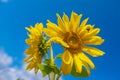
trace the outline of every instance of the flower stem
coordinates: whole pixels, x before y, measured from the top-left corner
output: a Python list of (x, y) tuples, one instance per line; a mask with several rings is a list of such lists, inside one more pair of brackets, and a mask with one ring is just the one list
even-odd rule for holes
[(48, 76), (49, 80), (50, 80), (50, 73)]
[[(52, 44), (50, 47), (50, 54), (51, 62), (51, 66), (54, 66), (54, 62), (53, 53)], [(54, 72), (51, 72), (51, 76), (50, 80), (54, 80)]]
[(60, 80), (59, 79), (62, 75), (62, 71), (60, 69), (60, 71), (57, 75), (56, 80)]

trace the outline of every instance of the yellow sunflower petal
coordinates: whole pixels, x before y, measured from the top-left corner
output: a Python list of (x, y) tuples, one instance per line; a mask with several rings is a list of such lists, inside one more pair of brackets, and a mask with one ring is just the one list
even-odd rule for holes
[(83, 20), (80, 26), (79, 28), (78, 26), (77, 32), (81, 38), (85, 35), (88, 31), (87, 32), (88, 25), (86, 25), (86, 24), (88, 20), (88, 18), (84, 19), (86, 20)]
[(95, 57), (101, 56), (105, 54), (104, 52), (96, 48), (90, 47), (85, 46), (82, 50), (85, 52), (86, 52), (92, 56)]
[(67, 48), (70, 46), (60, 38), (58, 37), (53, 37), (49, 39), (47, 43), (48, 44), (52, 43), (50, 42), (54, 42), (58, 43)]
[(89, 37), (97, 35), (100, 31), (100, 28), (96, 28), (92, 30), (87, 34), (82, 37), (84, 40), (84, 38), (87, 39)]
[(54, 31), (50, 29), (45, 28), (44, 27), (43, 32), (50, 37), (54, 37), (57, 36), (57, 32)]
[(48, 20), (47, 19), (48, 23), (46, 24), (48, 28), (60, 34), (61, 32), (62, 34), (62, 31), (60, 27), (59, 27), (55, 24)]
[[(81, 37), (82, 40), (87, 39), (90, 37), (85, 38), (86, 34), (87, 36), (89, 32), (90, 33), (93, 29), (94, 25), (86, 24), (84, 28), (82, 28), (82, 29), (79, 33)], [(85, 33), (82, 33), (83, 32)], [(80, 34), (81, 33), (83, 34)]]
[(30, 70), (29, 71), (34, 68), (34, 63), (32, 62), (31, 61), (29, 65), (28, 63), (28, 67), (27, 65), (26, 70)]
[(37, 23), (35, 26), (36, 29), (40, 29), (40, 31), (43, 27), (43, 24), (41, 23)]
[(31, 47), (25, 50), (25, 54), (30, 55), (36, 52), (38, 52), (38, 49), (36, 48)]
[(74, 54), (74, 62), (76, 70), (76, 72), (81, 73), (82, 69), (82, 65), (83, 65), (81, 60), (80, 60), (78, 55), (76, 54)]
[(96, 68), (95, 67), (94, 63), (83, 53), (81, 51), (79, 54), (79, 58), (89, 64), (92, 69)]
[(79, 28), (78, 27), (78, 32), (80, 32), (85, 26), (88, 21), (89, 18), (85, 18), (87, 19), (83, 20)]
[(88, 73), (89, 76), (90, 73), (90, 69), (87, 63), (83, 61), (82, 60), (83, 65), (86, 69)]
[(40, 35), (42, 32), (43, 28), (43, 24), (41, 23), (39, 24), (38, 22), (35, 26), (35, 28), (37, 31), (36, 32)]
[(72, 56), (70, 52), (67, 50), (65, 50), (62, 56), (62, 61), (66, 64), (70, 64), (72, 60)]
[(61, 68), (64, 75), (66, 75), (70, 73), (71, 73), (73, 62), (73, 60), (71, 60), (70, 64), (65, 64), (62, 60), (62, 64)]
[(58, 15), (60, 14), (56, 14), (56, 15), (58, 18), (58, 25), (64, 32), (65, 30), (65, 26), (60, 16)]
[(81, 29), (82, 30), (77, 32), (80, 37), (84, 36), (88, 31), (86, 30), (87, 28), (87, 26), (85, 26)]
[(69, 19), (67, 15), (64, 13), (62, 18), (64, 22), (65, 23), (69, 23)]
[(70, 22), (75, 22), (78, 16), (78, 14), (76, 14), (76, 13), (72, 11), (71, 15)]
[(24, 58), (24, 62), (26, 62), (26, 63), (30, 61), (33, 56), (34, 55), (32, 55), (28, 56), (25, 60)]
[(65, 28), (64, 28), (66, 31), (67, 32), (71, 31), (69, 29), (69, 20), (68, 16), (64, 13), (63, 17), (62, 18), (64, 22), (65, 26)]
[(80, 23), (80, 22), (82, 15), (81, 13), (77, 18), (74, 25), (73, 26), (73, 32), (76, 32)]
[(27, 29), (30, 33), (33, 28), (31, 25), (30, 28), (26, 27), (25, 26), (26, 31)]
[(87, 39), (89, 40), (83, 40), (84, 44), (85, 44), (98, 45), (102, 44), (104, 41), (105, 40), (98, 36), (93, 36), (89, 38)]
[(93, 35), (95, 35), (99, 33), (100, 32), (100, 28), (96, 28), (94, 29), (88, 34), (92, 36)]
[(70, 21), (71, 27), (70, 28), (74, 27), (71, 25), (74, 25), (74, 23), (76, 20), (78, 16), (79, 15), (74, 12), (71, 13)]
[(71, 31), (77, 30), (75, 29), (79, 26), (76, 24), (80, 23), (76, 21), (79, 21), (79, 15), (74, 12), (72, 12), (70, 20), (70, 24), (69, 27)]
[(28, 37), (31, 39), (33, 37), (27, 32)]
[(85, 18), (87, 19), (83, 20), (80, 26), (81, 28), (85, 26), (89, 19), (90, 18)]
[(48, 23), (46, 24), (48, 28), (43, 29), (43, 30), (48, 36), (53, 37), (51, 36), (56, 36), (63, 37), (64, 31), (59, 27), (55, 24), (51, 22), (48, 20)]
[(62, 71), (64, 75), (66, 75), (70, 73), (72, 69), (73, 61), (73, 59), (71, 53), (67, 50), (65, 50), (62, 56)]

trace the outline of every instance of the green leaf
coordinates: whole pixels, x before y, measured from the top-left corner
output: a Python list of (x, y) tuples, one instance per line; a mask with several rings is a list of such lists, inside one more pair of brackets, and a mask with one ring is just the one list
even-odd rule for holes
[(45, 65), (46, 64), (50, 64), (51, 62), (51, 60), (52, 59), (48, 58), (44, 60)]
[(88, 77), (89, 75), (85, 69), (83, 68), (82, 67), (82, 72), (80, 73), (76, 72), (75, 67), (74, 65), (71, 72), (71, 73), (73, 76), (78, 77)]
[(43, 64), (38, 64), (38, 66), (40, 70), (44, 70), (44, 68), (45, 68)]
[(44, 77), (53, 71), (53, 70), (50, 66), (41, 64), (38, 64), (38, 66), (42, 73), (43, 77)]
[(61, 71), (59, 69), (55, 64), (54, 66), (41, 64), (38, 64), (38, 66), (42, 73), (43, 77), (44, 77), (50, 73), (53, 72), (56, 74), (57, 74)]
[(62, 58), (62, 55), (64, 54), (59, 54), (55, 57), (58, 58)]
[(56, 66), (53, 67), (53, 72), (56, 74), (58, 74), (60, 71), (58, 67)]

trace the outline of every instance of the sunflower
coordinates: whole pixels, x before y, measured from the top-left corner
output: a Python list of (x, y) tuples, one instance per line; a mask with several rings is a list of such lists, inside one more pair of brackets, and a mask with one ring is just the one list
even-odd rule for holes
[(49, 39), (48, 43), (53, 42), (55, 42), (61, 44), (65, 49), (62, 56), (62, 64), (61, 68), (64, 75), (70, 74), (73, 66), (74, 64), (76, 72), (81, 73), (83, 66), (87, 71), (89, 75), (90, 73), (90, 66), (93, 70), (95, 67), (94, 63), (83, 53), (85, 52), (94, 57), (102, 56), (104, 53), (104, 52), (96, 48), (92, 47), (89, 46), (92, 45), (99, 45), (103, 43), (105, 41), (99, 36), (96, 35), (100, 32), (100, 29), (98, 28), (94, 28), (94, 25), (87, 24), (88, 18), (84, 19), (82, 22), (80, 21), (82, 16), (82, 14), (79, 15), (72, 11), (70, 21), (68, 17), (64, 12), (62, 19), (59, 15), (60, 14), (56, 14), (58, 19), (57, 18), (58, 24), (58, 25), (55, 24), (48, 20), (47, 26), (48, 27), (44, 29), (44, 32), (50, 37), (50, 41)]
[(47, 52), (46, 40), (42, 34), (43, 27), (42, 23), (38, 24), (38, 22), (35, 26), (35, 27), (30, 26), (30, 28), (26, 28), (26, 30), (28, 30), (30, 34), (28, 34), (29, 38), (27, 39), (26, 40), (26, 44), (30, 45), (29, 46), (29, 48), (25, 50), (25, 54), (29, 56), (24, 60), (25, 63), (29, 63), (27, 67), (25, 68), (28, 70), (34, 69), (35, 73), (37, 73), (39, 69), (38, 64), (41, 63), (43, 55), (44, 57)]

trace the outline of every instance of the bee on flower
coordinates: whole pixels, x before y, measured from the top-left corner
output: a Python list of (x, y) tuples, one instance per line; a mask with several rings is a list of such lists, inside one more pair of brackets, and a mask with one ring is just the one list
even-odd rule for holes
[(64, 51), (62, 57), (62, 63), (61, 68), (64, 75), (67, 75), (71, 73), (73, 66), (75, 66), (75, 69), (77, 73), (81, 73), (83, 68), (84, 66), (89, 75), (90, 73), (90, 66), (93, 70), (95, 67), (95, 65), (94, 64), (85, 53), (87, 53), (92, 56), (95, 57), (101, 56), (105, 53), (104, 52), (98, 49), (91, 46), (92, 45), (99, 45), (103, 43), (105, 41), (101, 37), (97, 35), (100, 31), (100, 28), (95, 28), (94, 25), (87, 24), (88, 20), (88, 18), (87, 18), (82, 21), (81, 20), (82, 14), (78, 15), (77, 13), (73, 12), (71, 14), (70, 20), (69, 18), (64, 12), (64, 14), (61, 19), (58, 13), (57, 16), (57, 20), (58, 24), (56, 24), (48, 20), (47, 25), (47, 29), (46, 27), (43, 31), (47, 34), (46, 35), (50, 37), (48, 43), (55, 42), (60, 44), (64, 47)]

